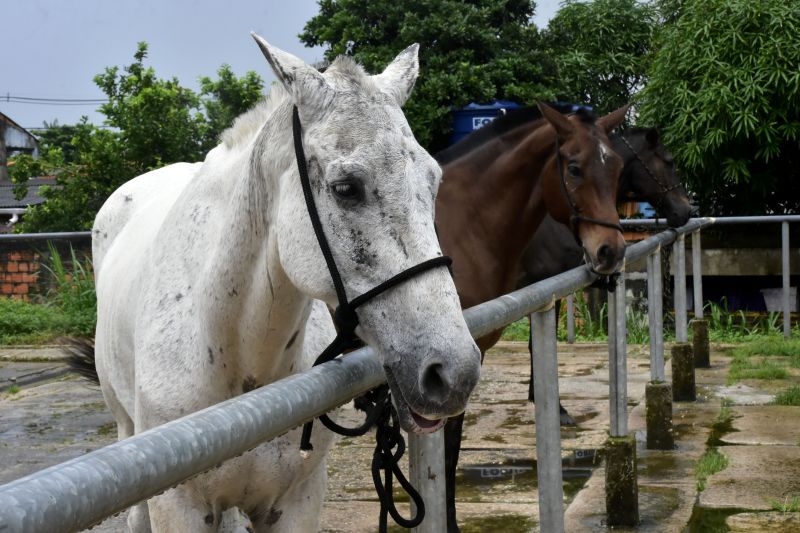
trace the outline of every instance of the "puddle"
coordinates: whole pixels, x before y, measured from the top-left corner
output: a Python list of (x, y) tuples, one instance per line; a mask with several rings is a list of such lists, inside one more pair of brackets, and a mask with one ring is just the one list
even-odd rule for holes
[(730, 516), (744, 511), (740, 509), (708, 509), (695, 506), (689, 522), (684, 530), (684, 533), (725, 533), (731, 531), (726, 524), (726, 519)]
[[(538, 486), (536, 461), (531, 459), (513, 459), (498, 463), (466, 464), (460, 467), (457, 476), (457, 493), (459, 500), (475, 501), (480, 502), (492, 495), (504, 492), (534, 492)], [(562, 476), (564, 484), (564, 494), (566, 502), (570, 502), (592, 474), (593, 469), (600, 462), (600, 455), (597, 450), (575, 450), (572, 456), (564, 459), (562, 463)]]

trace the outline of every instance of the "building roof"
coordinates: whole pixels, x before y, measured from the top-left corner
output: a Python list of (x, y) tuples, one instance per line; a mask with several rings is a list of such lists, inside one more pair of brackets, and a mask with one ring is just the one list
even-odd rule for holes
[(54, 177), (42, 177), (40, 178), (32, 178), (28, 180), (27, 185), (28, 191), (25, 197), (20, 200), (16, 200), (13, 189), (14, 185), (11, 181), (0, 181), (0, 208), (22, 208), (43, 203), (45, 200), (40, 193), (41, 186), (54, 186), (58, 187)]

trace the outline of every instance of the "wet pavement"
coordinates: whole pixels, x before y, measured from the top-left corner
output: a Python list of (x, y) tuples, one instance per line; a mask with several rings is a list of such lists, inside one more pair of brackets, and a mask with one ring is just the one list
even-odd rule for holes
[[(675, 451), (645, 451), (644, 387), (650, 375), (646, 347), (631, 346), (628, 365), (630, 429), (637, 435), (641, 525), (634, 531), (787, 531), (800, 530), (797, 513), (767, 513), (778, 499), (799, 495), (800, 435), (800, 409), (763, 405), (773, 397), (775, 386), (764, 387), (755, 380), (731, 387), (725, 384), (730, 359), (712, 351), (712, 369), (697, 370), (698, 401), (674, 404)], [(527, 402), (529, 360), (525, 343), (502, 343), (487, 355), (481, 380), (471, 400), (465, 421), (464, 444), (459, 465), (457, 496), (459, 519), (463, 532), (520, 532), (537, 531), (538, 507), (535, 450), (536, 436), (533, 406)], [(117, 430), (98, 389), (71, 375), (58, 375), (64, 368), (56, 350), (0, 350), (0, 456), (0, 484), (114, 442)], [(606, 531), (604, 477), (600, 452), (608, 434), (608, 400), (607, 349), (605, 345), (564, 345), (559, 345), (560, 390), (563, 404), (578, 422), (578, 427), (562, 428), (562, 449), (567, 531)], [(322, 514), (323, 532), (375, 532), (379, 508), (369, 470), (374, 442), (369, 435), (357, 438), (341, 438), (333, 448), (328, 465), (329, 478), (327, 499)], [(720, 434), (720, 450), (731, 458), (730, 468), (710, 477), (705, 491), (698, 496), (694, 472), (695, 464), (705, 450), (723, 398), (737, 397), (743, 405), (733, 404), (735, 431)], [(124, 513), (92, 531), (124, 531)], [(722, 529), (686, 528), (691, 518), (697, 525), (709, 519)], [(360, 418), (349, 406), (341, 414), (345, 421)], [(776, 475), (785, 478), (783, 484), (770, 482)], [(402, 512), (408, 516), (408, 504), (399, 504)]]

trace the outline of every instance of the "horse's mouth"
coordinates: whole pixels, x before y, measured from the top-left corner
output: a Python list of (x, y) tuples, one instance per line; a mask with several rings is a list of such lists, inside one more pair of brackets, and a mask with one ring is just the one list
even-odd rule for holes
[(432, 433), (440, 429), (446, 423), (446, 418), (434, 419), (427, 418), (417, 413), (413, 410), (405, 399), (396, 381), (389, 368), (385, 368), (385, 372), (390, 389), (392, 392), (392, 402), (397, 412), (400, 425), (402, 429), (409, 433), (415, 433), (419, 434)]

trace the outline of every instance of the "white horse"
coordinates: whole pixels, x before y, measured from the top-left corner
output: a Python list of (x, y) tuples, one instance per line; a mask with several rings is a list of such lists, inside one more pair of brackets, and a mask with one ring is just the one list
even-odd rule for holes
[[(433, 224), (434, 198), (441, 175), (438, 165), (416, 142), (400, 108), (412, 90), (418, 72), (417, 45), (405, 49), (380, 75), (370, 76), (348, 58), (338, 58), (324, 74), (254, 36), (283, 87), (276, 87), (262, 104), (239, 119), (202, 163), (173, 165), (144, 174), (118, 188), (99, 212), (92, 231), (98, 302), (96, 361), (103, 394), (117, 421), (121, 439), (309, 368), (315, 357), (335, 335), (325, 304), (336, 305), (336, 295), (304, 203), (292, 142), (291, 107), (298, 107), (311, 182), (320, 217), (350, 299), (419, 262), (441, 255)], [(479, 375), (480, 356), (463, 319), (455, 288), (445, 267), (427, 271), (360, 306), (358, 335), (373, 347), (381, 357), (404, 430), (416, 432), (438, 430), (446, 417), (462, 412)], [(316, 531), (326, 482), (325, 456), (333, 436), (317, 424), (311, 458), (301, 458), (298, 429), (133, 508), (127, 521), (132, 531), (216, 531), (222, 511), (235, 505), (249, 515), (256, 531)]]

